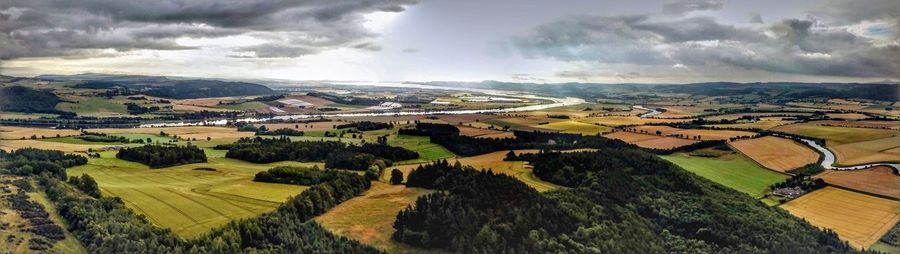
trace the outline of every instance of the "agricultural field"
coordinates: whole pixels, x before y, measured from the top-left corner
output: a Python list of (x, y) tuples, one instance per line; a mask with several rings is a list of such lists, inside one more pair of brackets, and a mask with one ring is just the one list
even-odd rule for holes
[(737, 150), (765, 167), (780, 172), (784, 172), (818, 162), (819, 154), (807, 146), (788, 139), (771, 136), (765, 136), (758, 138), (750, 139), (731, 142), (730, 145)]
[(30, 113), (10, 112), (0, 111), (0, 119), (31, 119), (48, 118), (52, 118), (58, 116), (54, 114), (36, 113)]
[(646, 118), (641, 118), (637, 116), (602, 116), (598, 117), (590, 117), (582, 119), (578, 121), (593, 124), (597, 124), (614, 127), (621, 126), (636, 125), (640, 125), (654, 123), (672, 123), (690, 121), (690, 119), (668, 119)]
[(887, 121), (865, 120), (849, 121), (827, 120), (818, 121), (812, 122), (819, 125), (834, 126), (848, 127), (867, 128), (890, 129), (900, 129), (900, 121)]
[(113, 100), (100, 97), (78, 97), (73, 99), (74, 102), (62, 102), (56, 105), (56, 109), (64, 111), (73, 112), (77, 113), (78, 115), (97, 116), (125, 116), (129, 115), (124, 104), (125, 100), (117, 99)]
[(711, 116), (703, 117), (704, 119), (709, 120), (734, 120), (739, 119), (746, 116), (762, 118), (769, 117), (780, 117), (803, 116), (809, 116), (813, 113), (807, 113), (785, 112), (779, 112), (777, 113), (746, 113), (728, 114)]
[(726, 140), (733, 137), (750, 136), (754, 136), (756, 133), (744, 131), (720, 130), (692, 129), (682, 129), (666, 126), (644, 125), (646, 126), (639, 126), (631, 128), (639, 131), (643, 131), (650, 134), (659, 133), (664, 136), (678, 135), (682, 135), (683, 137), (692, 139), (698, 136), (700, 140)]
[(408, 161), (396, 162), (402, 164), (418, 163), (425, 162), (453, 157), (455, 156), (454, 154), (442, 146), (432, 143), (429, 137), (423, 136), (419, 136), (397, 135), (398, 136), (388, 138), (388, 145), (402, 147), (416, 152), (419, 154), (420, 158)]
[(843, 144), (859, 142), (885, 138), (900, 135), (900, 130), (873, 129), (871, 128), (858, 128), (831, 126), (825, 126), (819, 125), (814, 122), (809, 122), (805, 123), (800, 123), (781, 126), (774, 128), (773, 130), (806, 136), (821, 138), (826, 140), (826, 146), (830, 147)]
[(505, 133), (509, 133), (509, 136), (512, 136), (512, 132), (507, 132), (496, 130), (492, 130), (484, 128), (478, 128), (463, 126), (457, 126), (460, 131), (460, 135), (467, 136), (477, 137), (488, 136), (498, 136)]
[(670, 149), (688, 145), (700, 142), (701, 141), (670, 137), (621, 131), (615, 132), (603, 135), (604, 137), (621, 140), (628, 143), (644, 148), (657, 149)]
[(558, 131), (566, 133), (573, 133), (585, 135), (593, 135), (600, 134), (611, 131), (613, 129), (610, 127), (592, 124), (571, 120), (568, 121), (556, 122), (532, 127), (538, 127), (538, 128), (551, 130)]
[(835, 153), (837, 163), (843, 165), (855, 165), (867, 163), (882, 162), (896, 162), (900, 161), (900, 135), (891, 137), (867, 141), (837, 145), (828, 148)]
[(392, 253), (439, 253), (441, 252), (421, 249), (394, 241), (390, 238), (395, 231), (393, 226), (397, 213), (415, 202), (418, 197), (431, 193), (431, 190), (419, 188), (408, 188), (403, 185), (391, 185), (377, 181), (372, 184), (371, 188), (359, 196), (346, 201), (331, 209), (326, 213), (315, 218), (315, 221), (334, 234), (354, 239)]
[(56, 137), (57, 135), (64, 136), (75, 136), (81, 134), (81, 132), (77, 130), (67, 129), (34, 128), (6, 126), (0, 126), (0, 139), (27, 139), (34, 135), (39, 138), (42, 137)]
[(111, 134), (160, 134), (160, 131), (170, 135), (176, 135), (182, 139), (189, 139), (206, 140), (208, 137), (212, 139), (227, 139), (236, 140), (241, 137), (247, 137), (254, 136), (254, 132), (238, 132), (236, 128), (217, 127), (207, 126), (190, 126), (186, 127), (170, 127), (148, 128), (127, 128), (91, 129), (87, 131)]
[(706, 125), (707, 127), (724, 128), (750, 129), (761, 129), (766, 130), (774, 128), (780, 126), (790, 124), (796, 122), (791, 120), (785, 120), (785, 117), (763, 117), (756, 121), (748, 122), (743, 122), (732, 124), (724, 124)]
[[(189, 164), (159, 169), (151, 169), (142, 164), (116, 159), (114, 152), (103, 152), (100, 158), (90, 158), (88, 164), (68, 169), (68, 174), (75, 176), (87, 174), (95, 178), (99, 185), (104, 196), (114, 196), (122, 198), (126, 205), (137, 213), (145, 215), (154, 224), (171, 229), (177, 234), (184, 237), (193, 237), (235, 219), (248, 218), (273, 210), (288, 198), (301, 192), (307, 187), (293, 185), (253, 182), (252, 178), (257, 172), (278, 166), (307, 166), (318, 165), (322, 167), (321, 163), (280, 162), (266, 164), (257, 164), (226, 158), (210, 158), (209, 162)], [(197, 170), (201, 168), (214, 170)]]
[(834, 119), (855, 120), (860, 120), (869, 117), (863, 114), (855, 113), (832, 113), (830, 114), (826, 114), (827, 117)]
[(886, 166), (879, 166), (862, 170), (843, 171), (827, 170), (815, 176), (824, 180), (829, 184), (873, 194), (890, 197), (900, 200), (900, 176), (898, 176), (893, 168)]
[(759, 198), (768, 193), (770, 186), (788, 178), (787, 175), (777, 173), (758, 166), (755, 162), (739, 153), (730, 152), (716, 157), (697, 156), (686, 153), (677, 153), (672, 155), (660, 156), (664, 159), (673, 163), (686, 170), (725, 186), (747, 194), (755, 198)]
[(112, 146), (104, 143), (96, 144), (74, 144), (27, 139), (28, 140), (0, 140), (0, 149), (8, 151), (24, 148), (34, 148), (56, 150), (70, 153), (81, 152), (86, 152), (89, 150), (95, 150), (108, 148)]
[(900, 220), (900, 201), (886, 199), (832, 187), (824, 188), (802, 196), (780, 206), (795, 216), (805, 219), (815, 226), (830, 229), (836, 232), (842, 240), (849, 241), (851, 245), (857, 248), (869, 248), (896, 223)]

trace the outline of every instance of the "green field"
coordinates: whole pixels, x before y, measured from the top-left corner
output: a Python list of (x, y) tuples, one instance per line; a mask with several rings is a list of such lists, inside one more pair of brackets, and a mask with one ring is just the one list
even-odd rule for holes
[[(183, 165), (160, 169), (149, 169), (146, 165), (117, 159), (114, 152), (102, 152), (100, 158), (90, 158), (88, 164), (68, 169), (68, 174), (74, 176), (88, 173), (97, 180), (104, 196), (114, 196), (122, 198), (126, 205), (137, 213), (144, 214), (154, 224), (171, 229), (180, 236), (189, 237), (198, 235), (235, 219), (248, 218), (273, 210), (289, 197), (299, 193), (307, 187), (301, 186), (253, 182), (252, 178), (257, 172), (277, 166), (307, 166), (318, 165), (322, 167), (321, 163), (279, 162), (267, 164), (257, 164), (210, 155), (209, 162)], [(217, 171), (193, 170), (197, 168), (213, 168)]]
[(50, 118), (54, 118), (58, 116), (54, 114), (36, 113), (27, 113), (11, 112), (3, 111), (1, 112), (0, 113), (0, 119), (38, 119), (43, 117)]
[(420, 158), (412, 160), (397, 162), (397, 164), (405, 164), (426, 162), (436, 160), (448, 158), (456, 156), (452, 152), (441, 146), (430, 142), (430, 137), (420, 136), (399, 135), (395, 137), (389, 137), (388, 141), (388, 145), (402, 147), (416, 152), (419, 154)]
[(99, 115), (122, 114), (128, 114), (125, 105), (112, 100), (100, 97), (85, 97), (83, 98), (78, 98), (77, 103), (63, 102), (57, 104), (56, 109), (64, 111), (74, 112), (80, 115)]
[(759, 198), (769, 191), (769, 186), (782, 181), (789, 177), (761, 167), (751, 160), (740, 154), (735, 153), (715, 158), (695, 156), (691, 156), (683, 153), (678, 153), (673, 155), (661, 156), (664, 159), (673, 163), (686, 170), (735, 190), (746, 193), (755, 198)]

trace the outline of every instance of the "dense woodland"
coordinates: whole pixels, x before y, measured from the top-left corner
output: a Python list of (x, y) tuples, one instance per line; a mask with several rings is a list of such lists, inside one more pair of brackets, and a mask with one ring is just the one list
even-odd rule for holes
[(35, 175), (46, 173), (51, 175), (60, 179), (66, 179), (66, 172), (64, 168), (86, 164), (88, 159), (80, 155), (66, 154), (60, 151), (29, 148), (23, 148), (7, 152), (0, 150), (0, 173), (7, 173), (24, 176)]
[(254, 138), (241, 138), (237, 143), (216, 147), (220, 149), (229, 149), (225, 157), (260, 163), (264, 163), (280, 161), (301, 161), (305, 162), (318, 161), (325, 161), (328, 168), (337, 168), (357, 170), (366, 170), (377, 160), (382, 160), (387, 167), (393, 162), (418, 158), (418, 153), (404, 148), (385, 145), (368, 143), (360, 145), (350, 145), (335, 141), (292, 141), (288, 138), (284, 137), (266, 139), (261, 137)]
[(75, 116), (73, 113), (56, 110), (55, 107), (62, 100), (49, 90), (36, 90), (31, 88), (20, 86), (7, 86), (5, 87), (0, 87), (0, 110), (7, 111), (30, 113), (50, 113)]
[(252, 181), (289, 184), (309, 186), (330, 181), (336, 178), (338, 174), (334, 172), (336, 170), (322, 170), (315, 166), (311, 168), (283, 166), (269, 169), (269, 170), (258, 172)]
[(123, 148), (116, 154), (116, 158), (142, 163), (154, 168), (162, 168), (177, 165), (202, 162), (206, 162), (207, 158), (203, 150), (195, 146), (191, 145), (181, 146), (148, 144), (140, 147)]
[(360, 131), (367, 131), (383, 129), (388, 129), (393, 128), (393, 124), (389, 123), (379, 122), (363, 121), (358, 122), (354, 122), (345, 124), (337, 125), (336, 124), (335, 129), (351, 128), (355, 128)]

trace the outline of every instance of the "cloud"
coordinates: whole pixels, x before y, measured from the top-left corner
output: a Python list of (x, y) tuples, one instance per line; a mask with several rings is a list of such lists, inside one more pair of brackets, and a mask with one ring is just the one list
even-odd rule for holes
[(748, 22), (753, 23), (763, 24), (764, 22), (760, 13), (757, 13), (756, 12), (748, 14)]
[(663, 13), (671, 15), (682, 15), (690, 12), (697, 11), (716, 10), (721, 9), (723, 5), (721, 1), (717, 0), (676, 0), (674, 1), (670, 1), (663, 5)]
[[(857, 77), (900, 77), (900, 41), (895, 30), (900, 26), (884, 26), (888, 22), (872, 23), (861, 29), (879, 34), (893, 34), (885, 39), (875, 39), (854, 34), (848, 25), (826, 25), (816, 20), (804, 19), (788, 19), (765, 26), (742, 26), (725, 24), (711, 17), (693, 16), (672, 18), (653, 15), (633, 15), (629, 16), (579, 16), (566, 18), (535, 27), (529, 31), (513, 38), (513, 44), (526, 58), (546, 58), (575, 63), (614, 64), (628, 64), (642, 66), (728, 66), (742, 69), (794, 74)], [(559, 76), (574, 78), (585, 77), (593, 73), (573, 72), (562, 72)], [(892, 17), (892, 21), (897, 19), (897, 13), (874, 16), (879, 18)]]
[(250, 52), (257, 57), (293, 57), (320, 52), (331, 48), (350, 47), (371, 50), (380, 49), (371, 43), (370, 38), (377, 36), (363, 27), (364, 15), (378, 11), (399, 12), (404, 10), (404, 6), (416, 4), (418, 0), (379, 0), (345, 1), (314, 0), (310, 1), (288, 0), (257, 0), (253, 1), (235, 0), (170, 0), (166, 1), (148, 0), (121, 1), (117, 0), (82, 0), (78, 1), (58, 0), (9, 0), (0, 3), (0, 49), (0, 59), (8, 59), (26, 57), (90, 55), (110, 50), (121, 52), (140, 49), (169, 50), (193, 49), (178, 44), (176, 40), (180, 38), (211, 38), (245, 34), (265, 39), (269, 42), (254, 46), (237, 48), (235, 52)]
[(419, 51), (419, 49), (415, 48), (405, 48), (400, 52), (405, 53), (411, 54), (415, 53), (418, 53)]

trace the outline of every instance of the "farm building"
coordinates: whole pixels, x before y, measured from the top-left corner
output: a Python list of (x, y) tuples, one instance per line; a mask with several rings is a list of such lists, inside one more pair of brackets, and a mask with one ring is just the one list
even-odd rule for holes
[(301, 108), (312, 108), (314, 105), (305, 101), (297, 99), (287, 99), (283, 100), (279, 100), (278, 102), (284, 104), (285, 106)]

